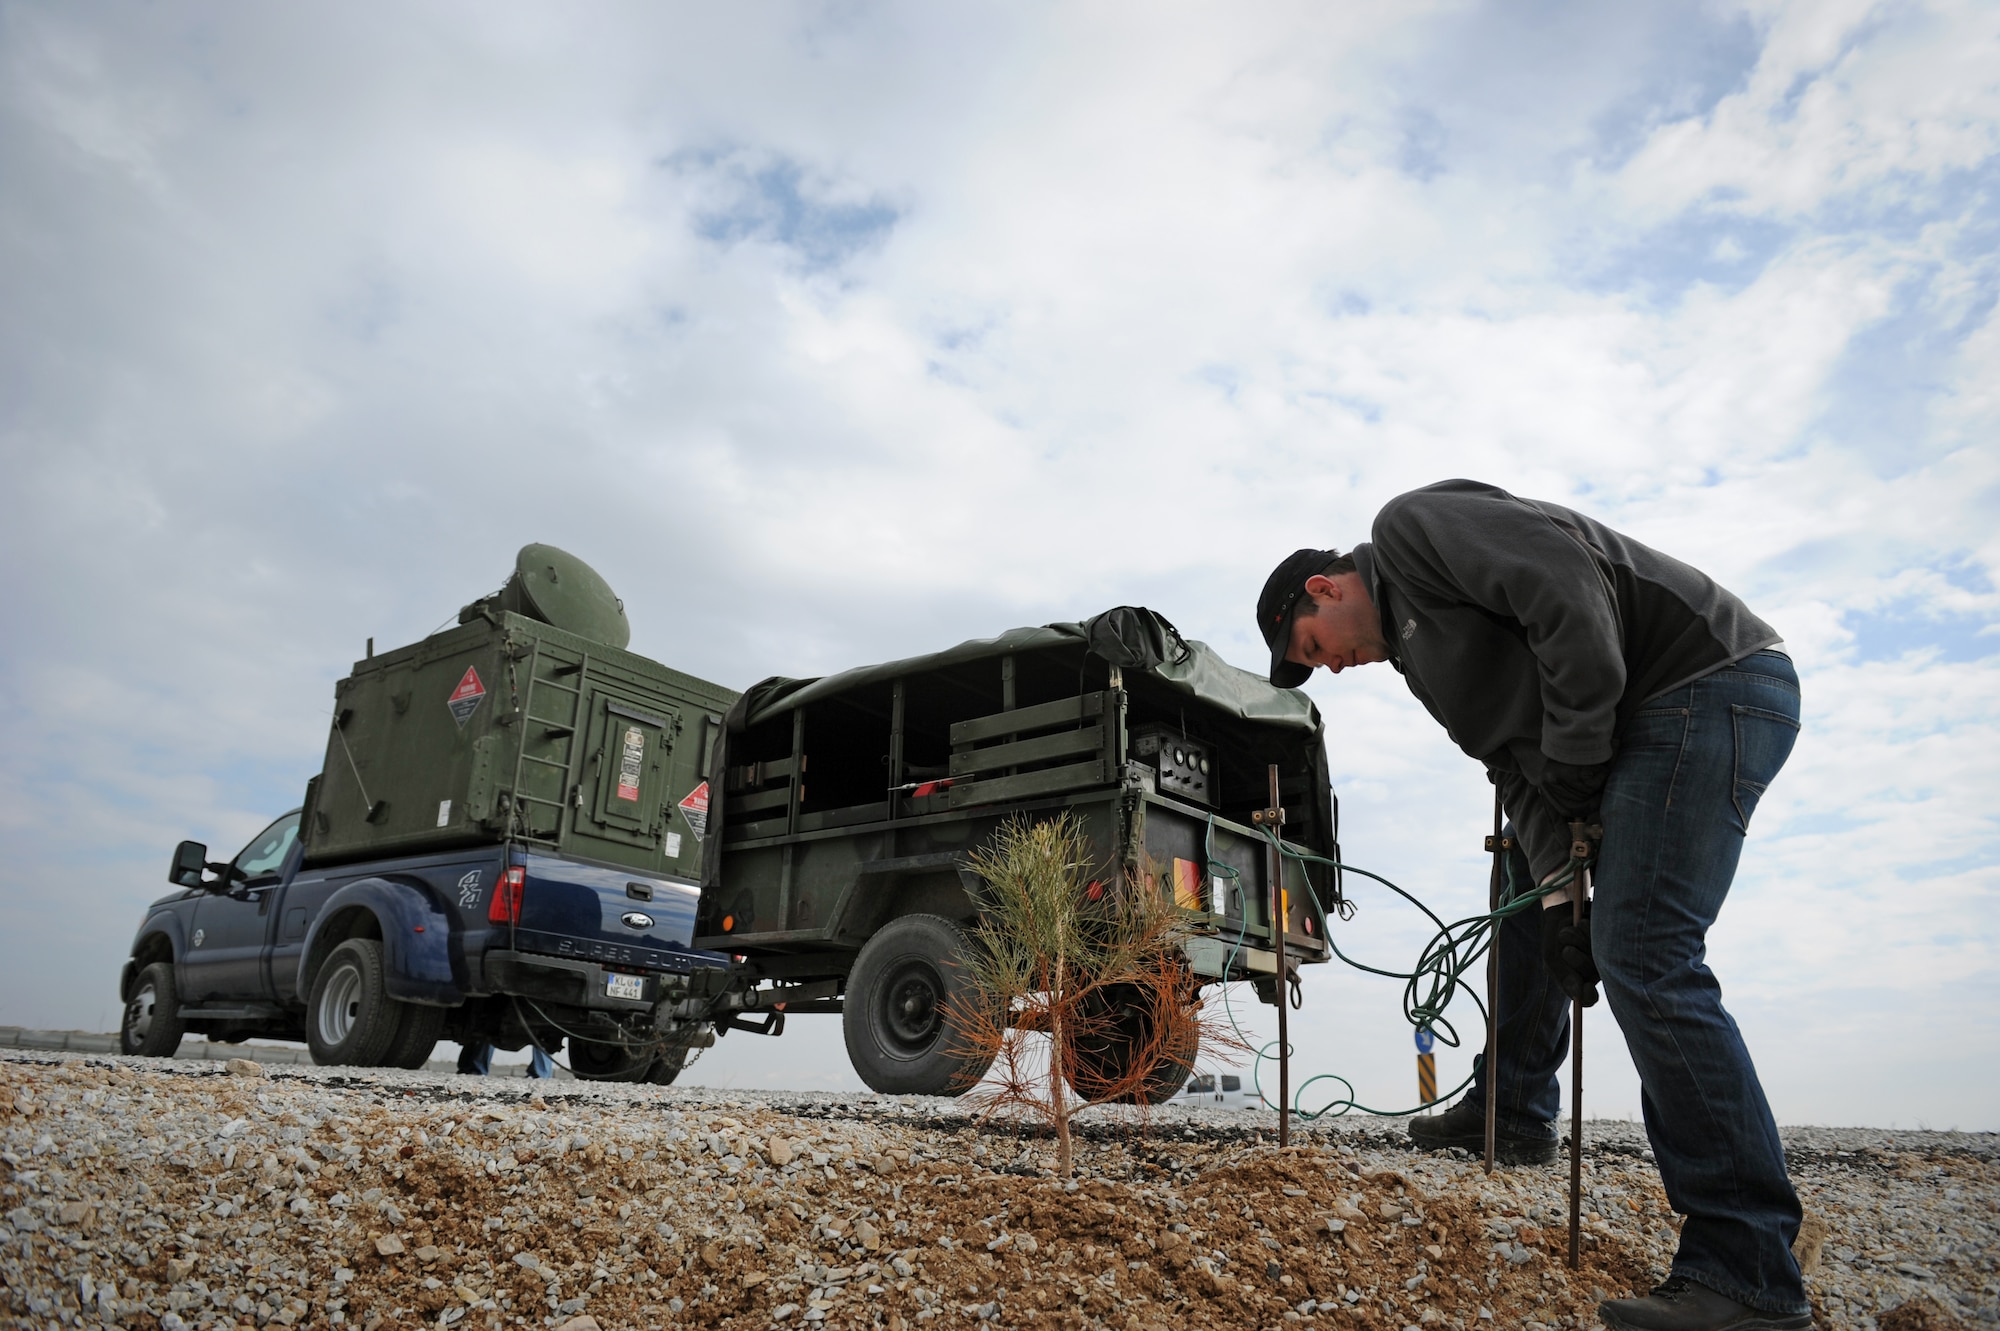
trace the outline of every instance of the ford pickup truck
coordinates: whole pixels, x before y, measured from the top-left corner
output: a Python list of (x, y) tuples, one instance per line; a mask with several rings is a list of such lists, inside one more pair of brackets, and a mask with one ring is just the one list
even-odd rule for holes
[(693, 884), (553, 855), (513, 842), (312, 868), (303, 864), (299, 809), (276, 819), (228, 862), (209, 862), (205, 845), (182, 842), (168, 874), (176, 890), (149, 907), (121, 976), (121, 1047), (134, 1055), (170, 1055), (190, 1030), (224, 1042), (253, 1036), (305, 1041), (320, 1064), (419, 1068), (441, 1038), (517, 1050), (532, 1042), (552, 1051), (565, 1048), (572, 1072), (589, 1079), (672, 1082), (690, 1052), (715, 1040), (710, 997), (728, 986), (729, 957), (691, 947), (699, 891)]

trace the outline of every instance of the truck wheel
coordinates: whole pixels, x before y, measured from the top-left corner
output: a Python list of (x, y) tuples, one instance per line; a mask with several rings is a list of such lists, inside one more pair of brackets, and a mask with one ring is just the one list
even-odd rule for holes
[(644, 1079), (647, 1083), (657, 1085), (671, 1085), (686, 1065), (688, 1050), (687, 1046), (674, 1046), (662, 1050), (647, 1072)]
[(156, 962), (145, 967), (137, 977), (123, 1011), (120, 1034), (120, 1048), (123, 1053), (138, 1056), (171, 1057), (180, 1046), (185, 1030), (180, 1013), (171, 962)]
[(400, 1023), (380, 1066), (415, 1070), (422, 1068), (429, 1059), (440, 1036), (445, 1022), (446, 1009), (417, 1003), (403, 1003), (391, 1000), (393, 1005), (402, 1009)]
[(306, 1026), (307, 1040), (314, 1062), (321, 1065), (379, 1066), (397, 1034), (403, 1007), (388, 996), (384, 984), (381, 943), (376, 939), (352, 938), (335, 947), (313, 981), (309, 996)]
[(1185, 1085), (1196, 1061), (1200, 1035), (1194, 1023), (1177, 1021), (1162, 1032), (1162, 1015), (1156, 1010), (1160, 998), (1132, 985), (1118, 985), (1090, 991), (1081, 1003), (1084, 1031), (1073, 1036), (1066, 1032), (1064, 1065), (1066, 1078), (1076, 1093), (1086, 1101), (1157, 1105), (1170, 1101)]
[(645, 1080), (655, 1060), (656, 1050), (650, 1047), (634, 1050), (612, 1044), (572, 1039), (568, 1042), (569, 1068), (579, 1080), (618, 1082), (639, 1082)]
[(974, 1000), (971, 980), (957, 960), (967, 941), (955, 924), (935, 915), (915, 914), (894, 919), (877, 932), (861, 950), (848, 977), (843, 1016), (843, 1032), (852, 1067), (870, 1089), (887, 1094), (959, 1095), (977, 1083), (991, 1064), (994, 1053), (966, 1050), (945, 1015), (952, 1004)]

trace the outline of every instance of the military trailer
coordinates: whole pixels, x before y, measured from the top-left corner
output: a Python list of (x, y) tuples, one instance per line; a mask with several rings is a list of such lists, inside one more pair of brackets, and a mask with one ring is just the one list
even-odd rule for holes
[[(694, 945), (736, 955), (746, 988), (722, 1000), (736, 1012), (840, 1012), (853, 1068), (877, 1092), (958, 1093), (986, 1071), (953, 1037), (945, 1015), (964, 980), (954, 960), (978, 914), (981, 888), (967, 861), (1008, 818), (1075, 814), (1096, 851), (1093, 889), (1153, 891), (1186, 911), (1196, 933), (1186, 946), (1190, 987), (1250, 979), (1266, 1002), (1280, 1001), (1267, 843), (1251, 816), (1269, 803), (1268, 767), (1277, 765), (1291, 843), (1337, 860), (1337, 827), (1320, 715), (1308, 699), (1230, 665), (1150, 611), (1124, 606), (1089, 621), (1020, 629), (937, 653), (812, 680), (765, 679), (731, 708), (715, 764), (725, 789), (711, 811)], [(1329, 959), (1324, 919), (1339, 902), (1338, 870), (1283, 859), (1287, 969)], [(1154, 1103), (1179, 1093), (1195, 1050), (1145, 1078)], [(1124, 1081), (1115, 1044), (1097, 1052), (1101, 1085)], [(1138, 1049), (1149, 1015), (1135, 1010), (1116, 1019)]]

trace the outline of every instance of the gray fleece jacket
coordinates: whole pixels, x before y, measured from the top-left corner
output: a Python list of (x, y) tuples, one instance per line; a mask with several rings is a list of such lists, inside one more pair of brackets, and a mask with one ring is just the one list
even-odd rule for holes
[(1780, 641), (1777, 633), (1734, 596), (1699, 571), (1558, 504), (1519, 498), (1481, 481), (1449, 480), (1398, 496), (1379, 512), (1369, 542), (1353, 549), (1358, 570), (1380, 613), (1392, 660), (1411, 690), (1464, 751), (1487, 765), (1538, 879), (1559, 867), (1567, 855), (1569, 831), (1536, 791), (1549, 760), (1578, 765), (1610, 761), (1625, 723), (1644, 702)]

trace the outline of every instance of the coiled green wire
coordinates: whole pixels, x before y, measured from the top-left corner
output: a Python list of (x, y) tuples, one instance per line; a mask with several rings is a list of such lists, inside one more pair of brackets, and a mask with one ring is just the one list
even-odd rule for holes
[[(1414, 895), (1380, 874), (1290, 847), (1271, 828), (1258, 829), (1286, 857), (1304, 864), (1316, 863), (1377, 881), (1418, 908), (1437, 928), (1411, 972), (1400, 972), (1372, 966), (1348, 956), (1337, 944), (1309, 878), (1307, 896), (1328, 945), (1344, 963), (1369, 974), (1404, 980), (1403, 1015), (1417, 1031), (1430, 1031), (1439, 1042), (1456, 1049), (1461, 1044), (1457, 1030), (1443, 1015), (1456, 991), (1464, 988), (1480, 1011), (1483, 1024), (1488, 1015), (1477, 990), (1460, 978), (1484, 957), (1502, 920), (1536, 906), (1542, 897), (1571, 883), (1577, 866), (1569, 863), (1547, 882), (1517, 896), (1506, 897), (1495, 911), (1469, 916), (1448, 925)], [(1293, 1097), (1292, 1112), (1307, 1121), (1354, 1112), (1387, 1117), (1403, 1117), (1449, 1100), (1471, 1085), (1474, 1074), (1435, 1099), (1409, 1109), (1384, 1110), (1359, 1103), (1352, 1083), (1337, 1073), (1319, 1073), (1301, 1083)], [(1213, 858), (1214, 815), (1208, 817), (1203, 849), (1210, 874), (1241, 884), (1240, 871)], [(1320, 1081), (1336, 1083), (1346, 1091), (1315, 1110), (1302, 1104), (1308, 1088)], [(1266, 1103), (1259, 1072), (1264, 1061), (1275, 1061), (1279, 1041), (1271, 1040), (1253, 1051), (1252, 1083)], [(1248, 905), (1246, 897), (1238, 937), (1224, 965), (1226, 975), (1247, 939)], [(1226, 982), (1221, 994), (1232, 1029), (1247, 1048), (1252, 1043), (1236, 1021)], [(1287, 1001), (1282, 980), (1277, 1000)]]

